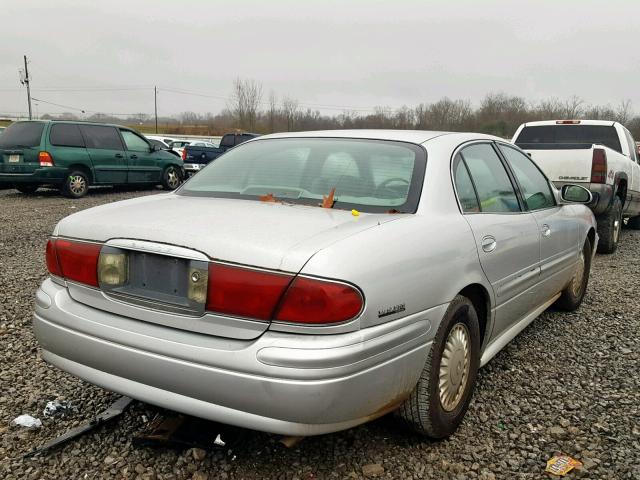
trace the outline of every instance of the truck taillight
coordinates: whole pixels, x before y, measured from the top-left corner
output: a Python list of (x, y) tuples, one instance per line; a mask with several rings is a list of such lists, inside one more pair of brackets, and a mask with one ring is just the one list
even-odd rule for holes
[(607, 165), (606, 150), (599, 148), (594, 148), (592, 156), (591, 183), (606, 183), (607, 175)]
[(54, 275), (60, 276), (66, 279), (98, 288), (98, 261), (101, 249), (101, 245), (93, 243), (77, 242), (64, 239), (50, 239), (47, 244), (46, 255), (46, 261), (49, 272)]
[(558, 120), (557, 119), (556, 124), (561, 125), (574, 125), (579, 124), (582, 122), (579, 120)]
[(50, 154), (51, 153), (49, 153), (45, 151), (41, 151), (38, 156), (40, 165), (42, 167), (50, 167), (54, 166), (53, 160)]
[(185, 161), (186, 159), (187, 154), (186, 152), (186, 148), (183, 148), (181, 155), (182, 160)]

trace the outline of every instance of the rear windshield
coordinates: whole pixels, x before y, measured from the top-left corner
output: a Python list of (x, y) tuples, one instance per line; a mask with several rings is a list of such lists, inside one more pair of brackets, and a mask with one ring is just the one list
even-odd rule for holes
[(177, 193), (181, 195), (264, 200), (274, 199), (286, 203), (296, 203), (319, 206), (335, 187), (333, 208), (346, 209), (355, 209), (365, 212), (393, 212), (414, 213), (417, 206), (423, 181), (426, 162), (426, 152), (417, 145), (399, 142), (367, 140), (319, 138), (297, 138), (293, 139), (268, 139), (244, 143), (218, 158), (190, 180)]
[(38, 122), (19, 122), (11, 125), (4, 131), (0, 137), (0, 147), (7, 148), (24, 148), (40, 146), (42, 133), (44, 128), (44, 123)]
[(562, 144), (568, 146), (574, 145), (577, 148), (584, 145), (601, 144), (621, 153), (621, 147), (617, 131), (614, 126), (586, 125), (545, 125), (543, 126), (532, 126), (524, 127), (516, 139), (514, 143), (522, 148), (529, 149), (536, 149), (553, 148), (553, 145)]

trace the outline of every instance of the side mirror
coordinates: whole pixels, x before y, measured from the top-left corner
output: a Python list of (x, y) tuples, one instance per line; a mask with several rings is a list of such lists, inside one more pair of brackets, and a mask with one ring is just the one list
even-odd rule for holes
[(160, 147), (156, 145), (152, 145), (154, 144), (150, 145), (150, 152), (155, 152), (161, 149), (160, 148)]
[(564, 185), (561, 190), (561, 196), (564, 201), (571, 203), (580, 203), (587, 204), (592, 201), (592, 195), (590, 191), (586, 188), (582, 186), (569, 184), (570, 185)]

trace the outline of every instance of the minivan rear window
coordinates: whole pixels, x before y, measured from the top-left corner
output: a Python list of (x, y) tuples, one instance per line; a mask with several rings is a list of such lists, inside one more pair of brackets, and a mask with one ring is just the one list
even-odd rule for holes
[(39, 146), (41, 142), (42, 133), (44, 128), (44, 123), (40, 122), (19, 122), (11, 124), (0, 136), (0, 147), (7, 148), (27, 148)]
[(573, 147), (578, 148), (592, 145), (593, 144), (601, 144), (621, 153), (621, 147), (617, 131), (613, 125), (540, 125), (538, 126), (530, 126), (524, 127), (516, 139), (514, 143), (524, 149), (550, 149), (557, 145), (563, 145), (567, 148)]
[(74, 124), (56, 124), (51, 127), (49, 137), (50, 143), (55, 146), (80, 147), (84, 147), (85, 143), (78, 126)]

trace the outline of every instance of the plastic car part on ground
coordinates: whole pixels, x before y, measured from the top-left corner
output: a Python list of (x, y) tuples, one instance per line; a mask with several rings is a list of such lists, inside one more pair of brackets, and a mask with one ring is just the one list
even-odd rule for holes
[(553, 457), (547, 461), (547, 466), (544, 472), (547, 472), (557, 476), (564, 476), (568, 473), (575, 468), (578, 468), (582, 466), (581, 462), (570, 457), (566, 455), (553, 456)]
[(43, 412), (44, 417), (64, 417), (71, 414), (78, 412), (78, 407), (69, 402), (63, 401), (54, 400), (47, 403)]
[(24, 414), (15, 418), (11, 423), (12, 426), (20, 426), (24, 427), (28, 429), (34, 429), (42, 427), (42, 423), (40, 419), (33, 417), (29, 415)]

